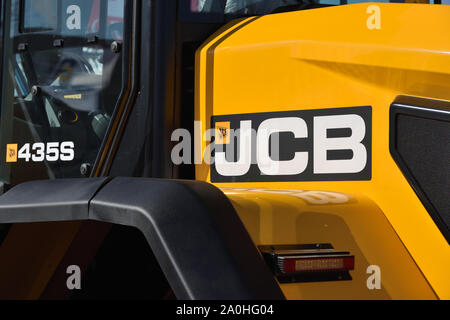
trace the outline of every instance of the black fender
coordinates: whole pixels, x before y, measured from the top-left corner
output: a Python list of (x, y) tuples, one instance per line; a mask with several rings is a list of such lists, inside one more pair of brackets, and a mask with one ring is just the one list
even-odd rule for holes
[(120, 178), (97, 178), (32, 181), (16, 186), (0, 197), (0, 223), (18, 223), (56, 221), (94, 220), (135, 227), (143, 233), (178, 299), (284, 299), (283, 294), (228, 198), (217, 188), (205, 182), (140, 178)]

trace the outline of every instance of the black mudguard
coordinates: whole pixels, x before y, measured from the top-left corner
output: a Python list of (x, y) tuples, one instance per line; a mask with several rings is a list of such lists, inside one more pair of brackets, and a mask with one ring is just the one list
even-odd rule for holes
[(24, 183), (15, 187), (0, 197), (0, 223), (18, 223), (56, 221), (94, 220), (135, 227), (143, 233), (151, 247), (177, 298), (182, 299), (284, 299), (282, 292), (249, 235), (229, 200), (219, 189), (205, 182), (136, 178), (71, 179), (36, 181)]

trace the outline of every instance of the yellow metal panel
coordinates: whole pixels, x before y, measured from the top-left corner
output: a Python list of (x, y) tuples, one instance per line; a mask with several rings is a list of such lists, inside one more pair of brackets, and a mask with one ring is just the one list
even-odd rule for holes
[[(343, 281), (319, 283), (302, 283), (282, 284), (281, 287), (286, 297), (292, 299), (436, 299), (435, 295), (380, 209), (369, 199), (363, 195), (318, 191), (278, 190), (233, 188), (227, 187), (222, 189), (232, 202), (255, 243), (259, 245), (307, 243), (332, 243), (335, 249), (348, 251), (355, 256), (355, 270), (351, 271), (352, 281)], [(366, 283), (369, 276), (366, 272), (369, 265), (380, 266), (382, 290), (369, 290)]]
[[(238, 187), (313, 190), (332, 190), (351, 194), (358, 193), (374, 201), (386, 217), (439, 298), (450, 299), (450, 247), (391, 157), (389, 151), (389, 107), (397, 95), (401, 94), (450, 100), (450, 6), (418, 4), (401, 4), (365, 3), (270, 15), (243, 22), (232, 32), (227, 31), (208, 42), (197, 54), (196, 118), (202, 121), (202, 129), (210, 128), (211, 116), (246, 113), (346, 107), (371, 105), (373, 114), (372, 177), (371, 181), (284, 182), (217, 184), (223, 187)], [(368, 28), (368, 8), (373, 5), (379, 7), (380, 29)], [(261, 240), (277, 239), (285, 232), (283, 228), (268, 227)], [(197, 179), (210, 181), (208, 165), (204, 163), (196, 167)], [(285, 218), (281, 213), (269, 217), (278, 227)], [(352, 234), (362, 232), (359, 224)], [(268, 207), (274, 204), (265, 200)], [(392, 263), (398, 259), (393, 255)]]

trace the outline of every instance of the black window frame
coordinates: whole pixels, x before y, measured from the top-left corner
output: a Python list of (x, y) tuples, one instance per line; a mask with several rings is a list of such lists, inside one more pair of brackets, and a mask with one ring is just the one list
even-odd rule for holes
[[(140, 17), (142, 2), (137, 0), (125, 0), (123, 41), (121, 50), (123, 59), (122, 64), (122, 89), (117, 100), (115, 107), (104, 138), (102, 142), (91, 172), (90, 177), (108, 176), (116, 153), (119, 147), (120, 142), (127, 123), (128, 118), (135, 103), (138, 91), (138, 87), (140, 72), (140, 39), (141, 21)], [(128, 23), (124, 22), (128, 18)]]

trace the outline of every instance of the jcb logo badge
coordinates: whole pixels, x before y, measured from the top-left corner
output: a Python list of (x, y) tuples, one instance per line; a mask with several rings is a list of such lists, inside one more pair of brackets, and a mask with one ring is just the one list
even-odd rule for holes
[(215, 143), (218, 144), (229, 144), (230, 126), (230, 122), (228, 121), (226, 122), (217, 122), (215, 125), (216, 131), (215, 136), (216, 138)]
[[(371, 158), (372, 118), (371, 107), (350, 107), (344, 108), (293, 111), (222, 116), (212, 116), (212, 126), (216, 129), (214, 149), (215, 153), (215, 160), (211, 165), (211, 182), (275, 181), (327, 181), (350, 180), (371, 180)], [(222, 132), (226, 132), (225, 138)]]
[(7, 144), (6, 153), (6, 162), (9, 163), (13, 162), (17, 162), (17, 153), (18, 145), (16, 144)]

